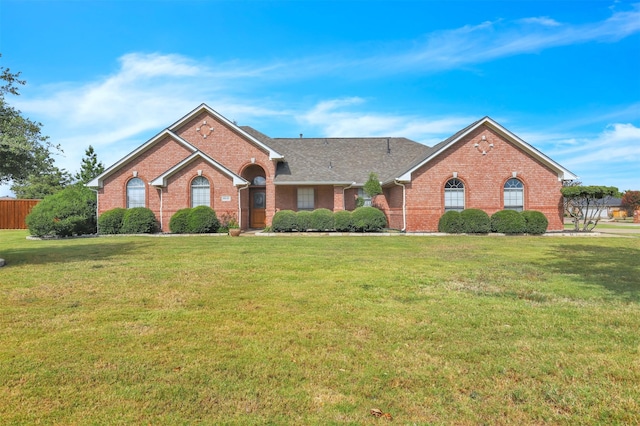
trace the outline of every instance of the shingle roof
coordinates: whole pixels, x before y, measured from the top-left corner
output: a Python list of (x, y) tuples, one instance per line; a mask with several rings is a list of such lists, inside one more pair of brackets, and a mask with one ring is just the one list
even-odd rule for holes
[(411, 165), (420, 161), (431, 151), (429, 147), (406, 138), (384, 137), (350, 138), (270, 138), (254, 129), (242, 126), (243, 130), (270, 147), (284, 155), (285, 162), (279, 164), (276, 173), (275, 184), (284, 184), (322, 183), (331, 184), (350, 184), (354, 182), (358, 185), (363, 185), (367, 180), (371, 172), (377, 173), (381, 182), (394, 179), (399, 172), (405, 171)]

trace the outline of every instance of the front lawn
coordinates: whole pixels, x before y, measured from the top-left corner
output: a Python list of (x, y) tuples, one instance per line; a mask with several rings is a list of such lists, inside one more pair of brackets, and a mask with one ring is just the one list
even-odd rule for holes
[(398, 424), (640, 424), (640, 243), (634, 238), (500, 237), (275, 237), (271, 238), (191, 237), (121, 237), (29, 242), (24, 231), (0, 231), (0, 257), (8, 262), (0, 272), (0, 424), (379, 424), (386, 421), (369, 413), (374, 408), (390, 413)]

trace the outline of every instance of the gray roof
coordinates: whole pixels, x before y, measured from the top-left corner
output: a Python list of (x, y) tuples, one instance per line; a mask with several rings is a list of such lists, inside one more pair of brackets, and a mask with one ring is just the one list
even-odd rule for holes
[(380, 181), (384, 182), (392, 180), (413, 165), (418, 163), (432, 151), (428, 146), (405, 138), (387, 137), (345, 138), (271, 138), (250, 127), (242, 126), (243, 130), (266, 145), (284, 155), (284, 161), (278, 164), (274, 183), (279, 184), (355, 184), (360, 186), (366, 182), (371, 172), (377, 173)]

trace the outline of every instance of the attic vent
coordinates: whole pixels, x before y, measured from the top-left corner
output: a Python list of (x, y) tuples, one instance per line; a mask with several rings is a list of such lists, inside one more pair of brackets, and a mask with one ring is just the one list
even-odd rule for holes
[(390, 142), (390, 138), (387, 138), (387, 154), (390, 154), (391, 153)]
[(299, 133), (301, 134), (299, 135), (302, 140), (303, 137), (303, 133)]
[(330, 160), (329, 165), (329, 169), (332, 169), (332, 163)]

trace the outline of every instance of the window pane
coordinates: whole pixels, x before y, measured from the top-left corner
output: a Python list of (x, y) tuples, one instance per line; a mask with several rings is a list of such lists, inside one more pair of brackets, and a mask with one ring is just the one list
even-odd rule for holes
[(314, 188), (298, 188), (297, 195), (298, 195), (297, 200), (297, 204), (298, 210), (314, 210)]
[(451, 179), (445, 183), (444, 196), (445, 211), (453, 210), (458, 211), (463, 211), (465, 206), (464, 199), (464, 184), (458, 179)]
[(139, 178), (132, 178), (127, 184), (127, 208), (145, 207), (145, 186), (143, 181)]
[(508, 180), (505, 184), (504, 189), (504, 208), (507, 209), (519, 211), (522, 211), (524, 207), (523, 196), (523, 184), (520, 180), (513, 178)]
[(196, 178), (192, 181), (191, 190), (191, 207), (204, 206), (210, 206), (210, 188), (209, 181), (205, 178), (200, 176)]

